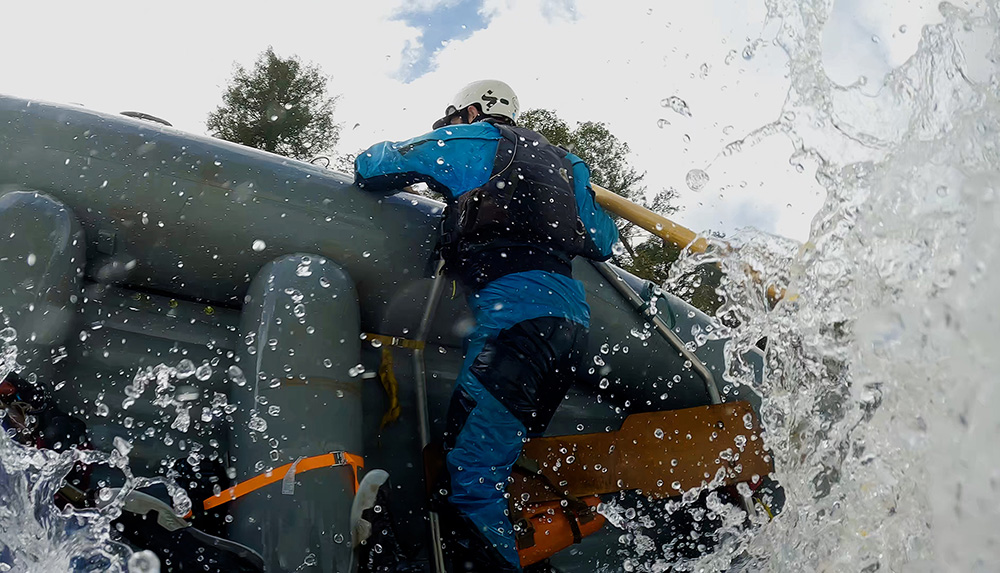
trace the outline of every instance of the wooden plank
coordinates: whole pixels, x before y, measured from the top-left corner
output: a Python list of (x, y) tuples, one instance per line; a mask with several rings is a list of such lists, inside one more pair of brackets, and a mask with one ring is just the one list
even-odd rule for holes
[(772, 472), (771, 456), (764, 449), (759, 421), (748, 402), (732, 402), (680, 410), (634, 414), (628, 417), (617, 432), (534, 438), (525, 443), (524, 456), (537, 462), (547, 480), (517, 470), (507, 490), (515, 501), (522, 503), (537, 503), (561, 499), (552, 486), (576, 497), (637, 489), (648, 495), (660, 498), (676, 496), (691, 488), (710, 483), (718, 476), (717, 486), (750, 481), (754, 475), (762, 477)]

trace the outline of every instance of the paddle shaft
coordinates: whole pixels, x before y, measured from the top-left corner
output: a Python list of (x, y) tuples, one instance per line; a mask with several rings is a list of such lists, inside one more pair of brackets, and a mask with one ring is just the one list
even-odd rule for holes
[(707, 247), (707, 240), (697, 237), (697, 233), (685, 227), (681, 226), (658, 214), (596, 184), (590, 183), (598, 203), (605, 209), (630, 221), (650, 233), (683, 249), (689, 245), (692, 252), (700, 253), (705, 251)]
[[(696, 232), (677, 224), (658, 214), (596, 184), (591, 183), (597, 202), (605, 209), (630, 221), (645, 230), (662, 239), (675, 245), (681, 249), (688, 247), (692, 253), (703, 253), (707, 248), (708, 244), (706, 240), (697, 236)], [(778, 289), (773, 285), (767, 285), (767, 295), (772, 304), (784, 297), (784, 289)], [(759, 281), (758, 273), (751, 268), (750, 273)]]

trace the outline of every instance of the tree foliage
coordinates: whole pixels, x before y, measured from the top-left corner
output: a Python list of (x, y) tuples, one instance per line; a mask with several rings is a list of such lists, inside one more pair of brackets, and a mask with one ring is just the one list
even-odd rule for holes
[(223, 95), (223, 104), (209, 114), (206, 125), (212, 135), (229, 141), (298, 159), (305, 159), (332, 148), (338, 140), (340, 127), (332, 119), (337, 98), (327, 95), (327, 79), (318, 66), (303, 64), (297, 57), (281, 58), (269, 46), (258, 58), (251, 71), (237, 64), (233, 75)]
[[(604, 123), (590, 121), (578, 124), (573, 129), (553, 111), (545, 109), (532, 109), (523, 113), (518, 121), (519, 125), (541, 133), (551, 143), (562, 146), (584, 160), (590, 169), (592, 182), (662, 215), (670, 215), (678, 210), (672, 201), (678, 196), (674, 188), (663, 189), (649, 199), (643, 182), (645, 174), (639, 172), (628, 163), (629, 145), (613, 135)], [(647, 241), (650, 237), (627, 220), (616, 216), (615, 218), (627, 257), (620, 257), (615, 261), (634, 274), (653, 280), (651, 276), (644, 274), (649, 268), (633, 266), (638, 260), (637, 247)]]
[[(680, 248), (657, 237), (654, 237), (636, 246), (634, 255), (624, 267), (633, 274), (651, 281), (659, 285), (664, 285), (668, 278), (671, 266), (680, 256), (681, 252)], [(722, 281), (722, 270), (715, 264), (703, 264), (698, 266), (690, 273), (686, 274), (674, 283), (677, 288), (669, 289), (709, 315), (713, 315), (722, 303), (716, 291)]]

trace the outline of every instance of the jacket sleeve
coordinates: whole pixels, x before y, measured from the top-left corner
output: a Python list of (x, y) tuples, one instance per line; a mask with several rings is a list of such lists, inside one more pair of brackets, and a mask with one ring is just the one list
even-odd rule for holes
[(359, 155), (355, 161), (355, 182), (359, 187), (369, 191), (394, 191), (418, 182), (426, 183), (431, 190), (440, 193), (450, 200), (465, 192), (480, 186), (488, 180), (492, 170), (499, 132), (487, 123), (444, 127), (406, 141), (377, 143)]
[(590, 183), (590, 174), (589, 169), (583, 160), (571, 153), (566, 156), (573, 165), (573, 174), (578, 213), (588, 232), (587, 251), (586, 256), (594, 260), (605, 261), (612, 257), (614, 245), (620, 240), (616, 224), (596, 201), (595, 195)]

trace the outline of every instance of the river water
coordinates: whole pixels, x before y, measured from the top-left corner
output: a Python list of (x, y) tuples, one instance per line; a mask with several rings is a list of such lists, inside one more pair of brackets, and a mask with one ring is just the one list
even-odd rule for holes
[[(731, 553), (684, 563), (684, 568), (714, 570), (728, 566), (731, 555), (747, 552), (736, 560), (736, 569), (784, 571), (992, 571), (1000, 567), (1000, 465), (996, 460), (1000, 432), (999, 355), (991, 345), (1000, 338), (996, 295), (1000, 293), (1000, 242), (996, 235), (1000, 204), (1000, 49), (997, 2), (960, 8), (944, 2), (939, 7), (942, 22), (924, 27), (916, 53), (888, 74), (880, 91), (861, 85), (840, 87), (827, 78), (822, 63), (822, 30), (832, 8), (827, 2), (768, 1), (769, 18), (781, 22), (776, 41), (789, 56), (791, 86), (780, 119), (764, 129), (790, 137), (798, 154), (818, 162), (817, 178), (828, 198), (814, 219), (808, 241), (801, 245), (752, 231), (742, 232), (704, 255), (689, 257), (673, 268), (675, 289), (695, 263), (717, 260), (726, 270), (723, 289), (726, 302), (718, 312), (738, 319), (740, 327), (718, 329), (718, 336), (732, 336), (729, 356), (767, 337), (766, 375), (758, 390), (764, 398), (763, 416), (779, 479), (788, 495), (784, 514), (758, 531), (731, 543)], [(729, 380), (753, 384), (737, 359), (728, 364)], [(763, 284), (785, 289), (783, 299), (770, 309)], [(635, 558), (635, 569), (657, 569), (656, 560)]]
[[(803, 245), (748, 229), (713, 245), (707, 254), (686, 256), (675, 265), (667, 288), (680, 291), (695, 265), (715, 261), (725, 270), (719, 319), (714, 336), (729, 337), (727, 380), (750, 385), (764, 397), (762, 414), (779, 481), (788, 497), (783, 514), (748, 531), (729, 523), (716, 537), (722, 548), (705, 558), (683, 558), (650, 544), (642, 534), (642, 513), (622, 526), (621, 564), (626, 570), (909, 571), (994, 571), (1000, 564), (1000, 465), (996, 460), (1000, 433), (999, 354), (991, 345), (1000, 338), (996, 295), (1000, 293), (1000, 242), (995, 235), (1000, 217), (1000, 20), (997, 0), (962, 8), (942, 2), (938, 22), (924, 27), (915, 53), (887, 75), (881, 90), (860, 84), (846, 87), (831, 82), (822, 64), (822, 34), (833, 7), (823, 1), (767, 0), (768, 20), (779, 26), (775, 41), (788, 56), (791, 86), (780, 117), (757, 132), (760, 137), (789, 137), (798, 156), (812, 160), (827, 196)], [(60, 476), (80, 460), (125, 467), (125, 452), (56, 453), (23, 448), (0, 436), (0, 520), (8, 549), (0, 558), (0, 571), (11, 570), (11, 552), (31, 571), (64, 571), (90, 563), (96, 570), (122, 571), (128, 558), (106, 543), (118, 498), (106, 510), (57, 514), (49, 502)], [(757, 385), (737, 357), (766, 337), (766, 376)], [(0, 371), (13, 367), (14, 340), (0, 332), (4, 349)], [(783, 294), (773, 306), (766, 293), (769, 285)], [(144, 570), (135, 558), (133, 570)]]

